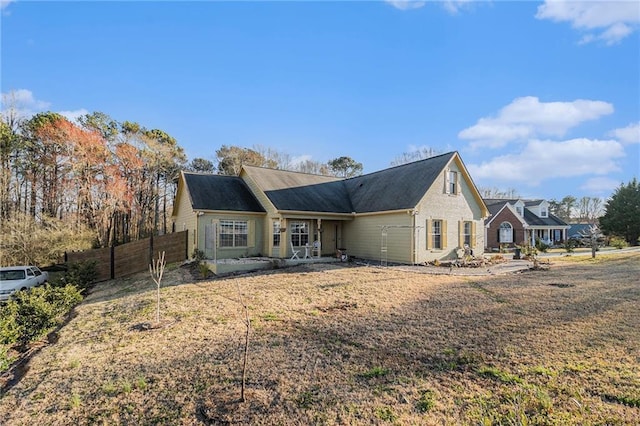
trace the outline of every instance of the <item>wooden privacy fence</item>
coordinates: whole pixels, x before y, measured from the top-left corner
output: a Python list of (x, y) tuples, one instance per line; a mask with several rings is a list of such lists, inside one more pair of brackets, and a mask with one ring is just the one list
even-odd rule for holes
[(157, 258), (159, 252), (165, 251), (165, 261), (169, 263), (187, 260), (187, 230), (174, 233), (156, 236), (117, 246), (78, 252), (65, 253), (65, 264), (88, 261), (96, 261), (97, 271), (98, 276), (97, 281), (103, 281), (120, 277), (147, 270), (153, 258)]

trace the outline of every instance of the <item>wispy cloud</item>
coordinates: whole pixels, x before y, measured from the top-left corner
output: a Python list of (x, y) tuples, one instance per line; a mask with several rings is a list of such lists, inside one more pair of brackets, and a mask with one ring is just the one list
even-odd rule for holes
[(580, 186), (580, 189), (596, 194), (604, 195), (611, 194), (622, 182), (608, 177), (601, 177), (594, 177), (587, 180), (584, 184)]
[(89, 111), (83, 108), (80, 108), (82, 109), (67, 111), (58, 111), (59, 114), (65, 117), (69, 120), (73, 122), (78, 122), (78, 118), (85, 115), (89, 113)]
[(544, 136), (564, 136), (567, 131), (583, 122), (596, 119), (613, 112), (613, 105), (606, 102), (580, 99), (569, 102), (542, 102), (536, 97), (528, 96), (516, 99), (501, 109), (495, 117), (486, 117), (479, 119), (476, 124), (459, 132), (458, 137), (470, 141), (473, 148), (481, 147), (499, 148), (514, 140), (526, 140), (530, 138)]
[(453, 14), (457, 14), (458, 12), (471, 4), (472, 4), (473, 0), (446, 0), (443, 2), (443, 6), (449, 13)]
[(385, 2), (400, 10), (409, 10), (422, 8), (426, 5), (426, 1), (414, 0), (385, 0)]
[[(31, 91), (27, 89), (17, 89), (2, 94), (1, 110), (3, 116), (11, 116), (22, 119), (27, 119), (40, 112), (51, 110), (51, 103), (43, 100), (37, 99)], [(55, 111), (72, 121), (76, 121), (81, 116), (89, 113), (87, 109), (82, 108), (75, 110)]]
[(36, 99), (31, 91), (26, 89), (18, 89), (6, 93), (2, 93), (2, 108), (3, 114), (12, 114), (17, 117), (25, 118), (29, 117), (38, 112), (45, 110), (50, 106), (49, 102)]
[(544, 4), (538, 7), (536, 18), (551, 20), (557, 22), (570, 22), (572, 27), (584, 33), (580, 41), (581, 44), (601, 41), (608, 45), (614, 45), (638, 29), (640, 22), (640, 4), (637, 0), (615, 1), (589, 1), (545, 0)]
[(469, 164), (469, 170), (476, 180), (494, 180), (508, 182), (521, 182), (531, 185), (537, 185), (546, 180), (591, 175), (603, 175), (621, 170), (616, 160), (625, 156), (624, 149), (620, 143), (614, 140), (603, 140), (580, 138), (563, 141), (535, 140), (529, 141), (524, 149), (518, 153), (499, 156), (480, 164)]
[(7, 7), (12, 3), (15, 1), (13, 0), (0, 0), (0, 9), (3, 10)]
[(609, 136), (613, 137), (623, 143), (628, 144), (640, 143), (640, 122), (635, 122), (637, 123), (632, 123), (625, 127), (612, 130), (609, 134)]
[[(433, 0), (429, 0), (433, 3), (441, 5), (446, 11), (453, 15), (457, 14), (461, 10), (474, 3), (474, 0), (443, 0), (439, 1)], [(427, 3), (427, 1), (421, 0), (383, 0), (387, 3), (400, 10), (413, 10), (423, 8)]]

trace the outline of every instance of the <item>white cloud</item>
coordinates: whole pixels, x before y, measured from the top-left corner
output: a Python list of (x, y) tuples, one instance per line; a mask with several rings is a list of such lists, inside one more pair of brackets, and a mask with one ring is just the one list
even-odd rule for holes
[[(12, 115), (17, 118), (23, 119), (27, 119), (36, 114), (50, 109), (51, 103), (43, 100), (36, 99), (32, 92), (26, 89), (18, 89), (6, 93), (2, 93), (2, 115), (7, 116)], [(71, 121), (76, 122), (79, 117), (89, 113), (86, 109), (81, 108), (76, 110), (56, 111), (60, 114), (64, 116)]]
[(625, 127), (612, 130), (608, 135), (611, 136), (626, 144), (640, 143), (640, 122), (632, 123)]
[(624, 149), (620, 143), (614, 140), (595, 140), (583, 138), (564, 141), (532, 140), (528, 142), (524, 150), (520, 153), (498, 156), (487, 162), (469, 165), (470, 172), (474, 179), (485, 180), (495, 180), (509, 182), (523, 182), (528, 184), (537, 185), (546, 180), (587, 175), (603, 175), (620, 170), (615, 160), (625, 156)]
[(580, 43), (587, 43), (600, 40), (609, 45), (616, 44), (636, 30), (640, 21), (640, 3), (634, 0), (628, 1), (587, 1), (545, 0), (544, 4), (538, 7), (536, 18), (541, 19), (547, 19), (557, 22), (570, 22), (574, 28), (587, 33), (582, 38)]
[(21, 118), (27, 118), (38, 112), (45, 110), (50, 106), (49, 102), (36, 99), (31, 91), (26, 89), (18, 89), (6, 93), (2, 93), (2, 108), (3, 114), (12, 114)]
[(477, 147), (482, 146), (496, 148), (504, 146), (511, 141), (540, 136), (562, 136), (570, 129), (586, 121), (595, 119), (613, 112), (612, 104), (605, 102), (579, 99), (571, 102), (540, 102), (537, 97), (529, 96), (518, 98), (500, 110), (496, 117), (487, 117), (479, 119), (476, 124), (459, 132), (458, 138), (471, 140), (471, 147)]
[(10, 4), (14, 2), (14, 0), (0, 0), (0, 9), (3, 10)]
[(58, 111), (59, 114), (65, 117), (69, 120), (77, 123), (78, 118), (87, 114), (90, 112), (83, 108), (81, 108), (81, 109), (69, 111)]
[[(387, 3), (400, 10), (413, 10), (423, 8), (428, 2), (424, 0), (383, 0)], [(461, 10), (474, 2), (474, 0), (443, 0), (436, 3), (441, 3), (443, 8), (448, 12), (453, 15), (457, 14)], [(437, 1), (431, 0), (435, 3)]]
[(400, 10), (409, 10), (422, 8), (426, 5), (426, 1), (412, 0), (385, 0), (385, 2)]
[(443, 6), (448, 12), (452, 14), (456, 14), (462, 9), (469, 5), (473, 0), (445, 0), (443, 4)]
[(296, 156), (292, 157), (290, 161), (290, 165), (295, 166), (305, 163), (312, 160), (312, 156), (304, 154), (305, 155)]
[(595, 177), (587, 180), (580, 188), (580, 189), (591, 192), (597, 194), (610, 194), (619, 186), (621, 182), (607, 177)]

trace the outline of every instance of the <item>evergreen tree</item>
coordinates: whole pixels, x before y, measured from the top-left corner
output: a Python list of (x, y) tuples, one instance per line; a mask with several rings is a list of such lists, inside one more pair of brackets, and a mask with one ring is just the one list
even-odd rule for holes
[(640, 236), (640, 185), (635, 178), (626, 185), (622, 184), (607, 202), (605, 207), (606, 211), (603, 217), (600, 218), (601, 229), (608, 235), (617, 235), (623, 237), (631, 245), (638, 245), (638, 240)]

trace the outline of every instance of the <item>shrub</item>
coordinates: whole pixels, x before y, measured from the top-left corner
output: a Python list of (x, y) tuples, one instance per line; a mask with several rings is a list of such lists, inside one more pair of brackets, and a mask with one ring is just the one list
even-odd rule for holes
[(55, 287), (48, 284), (47, 285), (17, 292), (13, 298), (0, 308), (0, 344), (11, 344), (15, 343), (26, 344), (45, 335), (61, 322), (61, 317), (65, 314), (82, 299), (81, 292), (76, 286), (68, 285), (64, 287)]
[(6, 345), (0, 345), (0, 372), (3, 372), (7, 370), (11, 365), (14, 360), (14, 358), (13, 358), (8, 355), (9, 347)]
[(83, 290), (90, 288), (92, 284), (98, 279), (97, 262), (95, 260), (91, 261), (78, 262), (70, 264), (65, 274), (58, 280), (52, 283), (55, 287), (63, 287), (67, 285), (74, 285), (80, 289)]
[(574, 252), (575, 248), (577, 245), (578, 244), (576, 240), (574, 239), (568, 239), (564, 241), (563, 247), (567, 253), (571, 253)]
[(540, 239), (536, 239), (535, 244), (535, 248), (540, 252), (546, 253), (550, 247), (551, 246), (545, 243)]
[(197, 249), (195, 249), (192, 254), (192, 258), (195, 259), (193, 260), (199, 263), (203, 261), (205, 259), (205, 255), (204, 251)]
[(620, 249), (621, 249), (627, 246), (627, 243), (623, 238), (615, 236), (610, 238), (610, 243), (609, 241), (610, 246)]

